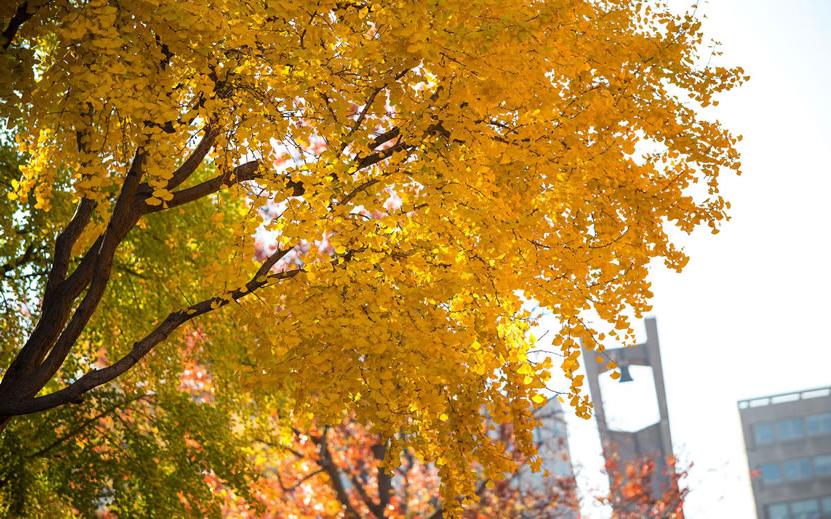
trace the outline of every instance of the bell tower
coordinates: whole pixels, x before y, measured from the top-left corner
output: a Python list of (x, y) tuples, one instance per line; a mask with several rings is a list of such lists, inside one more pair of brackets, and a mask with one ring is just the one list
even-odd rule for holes
[(653, 378), (659, 418), (657, 422), (635, 431), (616, 430), (609, 427), (603, 403), (600, 384), (600, 375), (609, 369), (606, 363), (595, 362), (596, 353), (584, 348), (583, 354), (591, 396), (594, 404), (594, 411), (606, 460), (616, 454), (620, 463), (635, 462), (648, 458), (655, 461), (655, 471), (653, 479), (653, 496), (657, 497), (674, 482), (667, 474), (667, 459), (673, 455), (667, 404), (656, 322), (655, 318), (646, 318), (645, 322), (646, 334), (646, 342), (633, 347), (628, 347), (604, 350), (606, 358), (618, 364), (621, 374), (620, 383), (633, 382), (629, 366), (643, 366), (651, 368)]

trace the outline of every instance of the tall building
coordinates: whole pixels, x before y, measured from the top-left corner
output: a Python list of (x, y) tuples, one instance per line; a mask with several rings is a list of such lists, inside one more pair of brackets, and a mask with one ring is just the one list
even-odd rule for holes
[[(556, 398), (551, 398), (545, 405), (536, 410), (535, 414), (540, 421), (533, 433), (534, 441), (538, 448), (538, 453), (542, 461), (540, 472), (532, 472), (528, 466), (521, 467), (515, 483), (520, 490), (537, 492), (542, 495), (557, 494), (560, 505), (551, 514), (558, 519), (577, 519), (579, 515), (575, 478), (569, 450), (567, 427), (562, 406)], [(531, 517), (526, 514), (520, 514), (520, 517)]]
[(741, 419), (757, 514), (759, 519), (810, 519), (831, 518), (831, 386), (739, 401), (738, 406)]
[(673, 456), (673, 451), (669, 425), (668, 406), (665, 391), (656, 320), (648, 317), (644, 322), (646, 330), (646, 341), (633, 347), (627, 347), (605, 350), (604, 355), (607, 361), (613, 361), (619, 366), (621, 373), (620, 383), (631, 382), (630, 366), (645, 366), (651, 368), (659, 414), (658, 421), (637, 431), (625, 431), (612, 429), (607, 422), (600, 385), (600, 375), (610, 369), (607, 363), (600, 364), (595, 361), (596, 353), (584, 349), (584, 363), (605, 458), (616, 458), (622, 463), (640, 462), (649, 458), (655, 463), (656, 471), (653, 481), (652, 496), (659, 497), (676, 481), (671, 477), (667, 460)]

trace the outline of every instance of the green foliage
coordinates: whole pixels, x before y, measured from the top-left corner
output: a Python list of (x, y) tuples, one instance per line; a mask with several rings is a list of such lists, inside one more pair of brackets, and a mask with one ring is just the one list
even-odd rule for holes
[(105, 508), (121, 517), (218, 516), (221, 498), (206, 480), (206, 476), (214, 476), (239, 495), (246, 495), (251, 476), (246, 460), (244, 437), (234, 435), (228, 407), (199, 401), (186, 394), (175, 390), (154, 394), (112, 392), (98, 395), (83, 406), (70, 406), (50, 411), (44, 420), (22, 417), (14, 420), (2, 437), (0, 460), (0, 503), (7, 515), (27, 517), (91, 516)]
[[(246, 495), (252, 475), (248, 462), (245, 430), (233, 422), (241, 404), (229, 398), (234, 393), (230, 387), (206, 399), (180, 388), (180, 378), (186, 368), (181, 336), (157, 351), (150, 367), (143, 366), (116, 385), (94, 393), (82, 405), (64, 406), (40, 415), (15, 417), (0, 436), (0, 516), (57, 518), (92, 516), (105, 509), (122, 517), (218, 516), (222, 497), (207, 479), (215, 480), (239, 495)], [(82, 336), (81, 341), (48, 389), (59, 388), (95, 361), (122, 354), (137, 336), (146, 332), (160, 308), (172, 309), (199, 290), (199, 280), (179, 281), (168, 290), (158, 291), (159, 280), (190, 279), (180, 274), (211, 261), (210, 249), (222, 240), (204, 238), (211, 235), (211, 216), (240, 208), (220, 197), (197, 204), (176, 220), (149, 217), (141, 232), (130, 234), (118, 256), (103, 308)], [(38, 316), (38, 301), (46, 279), (56, 222), (68, 219), (71, 210), (59, 188), (48, 214), (30, 204), (22, 210), (6, 196), (19, 174), (17, 168), (23, 160), (6, 137), (0, 144), (0, 266), (9, 265), (0, 274), (0, 358), (6, 366)], [(192, 253), (197, 247), (207, 253), (198, 257)]]

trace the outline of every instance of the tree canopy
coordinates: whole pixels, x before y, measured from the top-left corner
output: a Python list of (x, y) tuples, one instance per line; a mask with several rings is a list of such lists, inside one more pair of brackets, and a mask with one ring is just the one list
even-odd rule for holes
[[(740, 169), (735, 137), (701, 110), (746, 78), (740, 68), (711, 67), (696, 14), (674, 14), (660, 2), (627, 0), (317, 1), (26, 0), (1, 6), (0, 113), (18, 149), (20, 168), (3, 168), (0, 231), (2, 293), (0, 417), (45, 413), (42, 420), (52, 420), (67, 404), (88, 402), (115, 390), (118, 396), (161, 393), (179, 383), (184, 332), (205, 334), (199, 355), (225, 408), (252, 414), (277, 407), (297, 419), (335, 425), (349, 415), (387, 442), (387, 462), (396, 464), (404, 448), (437, 465), (447, 508), (475, 499), (478, 465), (495, 481), (512, 468), (504, 446), (489, 437), (485, 418), (512, 426), (518, 451), (532, 456), (533, 408), (543, 403), (546, 384), (561, 387), (579, 416), (592, 411), (577, 372), (581, 344), (602, 353), (605, 342), (631, 340), (628, 317), (649, 309), (648, 264), (657, 257), (679, 271), (688, 260), (670, 236), (704, 225), (716, 231), (729, 206), (719, 193), (719, 174)], [(551, 333), (562, 362), (552, 373), (550, 360), (535, 362), (530, 300), (551, 311), (561, 326)]]

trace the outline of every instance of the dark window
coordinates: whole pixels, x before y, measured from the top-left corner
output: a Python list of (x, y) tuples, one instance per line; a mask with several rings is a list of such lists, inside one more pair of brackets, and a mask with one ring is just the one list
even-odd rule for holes
[(756, 445), (763, 445), (773, 443), (775, 440), (774, 429), (771, 423), (760, 423), (753, 426), (754, 436)]
[(795, 501), (790, 503), (791, 519), (819, 519), (821, 516), (819, 502), (815, 499), (807, 499), (809, 500)]
[(783, 462), (783, 471), (785, 479), (791, 481), (797, 481), (809, 479), (813, 478), (813, 470), (811, 460), (808, 458), (798, 458)]
[(826, 414), (813, 415), (806, 418), (807, 434), (814, 436), (831, 434), (831, 413), (824, 413)]
[(780, 483), (782, 480), (782, 475), (780, 467), (777, 463), (769, 463), (760, 465), (760, 471), (763, 483), (767, 485), (772, 484)]
[(831, 475), (831, 455), (822, 455), (814, 457), (814, 468), (816, 476), (821, 477), (827, 476)]
[(780, 441), (789, 441), (804, 438), (804, 433), (803, 422), (801, 418), (794, 418), (796, 419), (791, 419), (779, 421), (776, 425), (776, 430), (777, 436)]
[(790, 519), (788, 507), (787, 503), (778, 503), (767, 506), (767, 519)]

